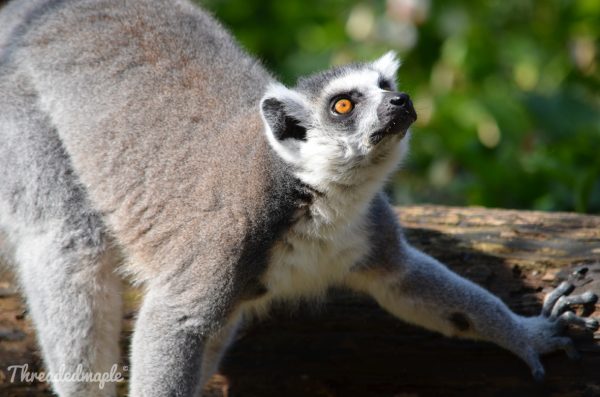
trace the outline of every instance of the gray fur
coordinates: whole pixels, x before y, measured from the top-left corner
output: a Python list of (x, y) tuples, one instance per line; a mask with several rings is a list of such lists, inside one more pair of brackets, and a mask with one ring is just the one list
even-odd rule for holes
[[(39, 0), (10, 2), (0, 13), (0, 228), (8, 235), (47, 367), (51, 371), (74, 372), (78, 364), (89, 372), (105, 372), (119, 360), (120, 282), (114, 271), (123, 256), (124, 268), (147, 290), (133, 337), (131, 396), (195, 396), (212, 372), (245, 315), (263, 310), (272, 300), (321, 295), (333, 283), (369, 293), (396, 316), (447, 334), (490, 340), (508, 348), (527, 361), (538, 376), (542, 370), (537, 355), (557, 348), (570, 349), (564, 338), (558, 339), (557, 318), (523, 318), (511, 313), (501, 301), (407, 244), (388, 204), (379, 191), (407, 145), (406, 126), (415, 119), (403, 119), (402, 130), (373, 116), (384, 97), (380, 89), (393, 90), (396, 62), (390, 54), (379, 63), (356, 64), (301, 79), (296, 89), (272, 88), (275, 81), (256, 60), (248, 56), (213, 18), (185, 1)], [(375, 73), (370, 89), (354, 122), (340, 125), (336, 118), (323, 122), (327, 100), (323, 87), (353, 73)], [(371, 114), (374, 129), (385, 130), (387, 135), (345, 162), (336, 160), (344, 146), (333, 146), (330, 154), (295, 163), (292, 156), (305, 156), (307, 151), (293, 151), (325, 137), (332, 145), (342, 145), (344, 134), (353, 134), (357, 142), (373, 131), (362, 122)], [(54, 390), (61, 396), (112, 396), (115, 392), (114, 384), (100, 390), (94, 383), (54, 383)], [(290, 153), (268, 136), (272, 128), (284, 125), (304, 128), (307, 135), (289, 134)], [(261, 105), (270, 100), (288, 105), (279, 108), (296, 123), (279, 123), (281, 111), (261, 115)], [(559, 323), (584, 323), (580, 318), (562, 315)]]
[[(324, 86), (329, 82), (346, 74), (351, 71), (357, 71), (367, 69), (374, 70), (370, 64), (366, 63), (353, 63), (339, 66), (307, 76), (300, 78), (294, 88), (295, 89), (315, 99), (320, 95)], [(388, 86), (394, 87), (396, 82), (388, 81)], [(382, 82), (388, 79), (382, 77)]]

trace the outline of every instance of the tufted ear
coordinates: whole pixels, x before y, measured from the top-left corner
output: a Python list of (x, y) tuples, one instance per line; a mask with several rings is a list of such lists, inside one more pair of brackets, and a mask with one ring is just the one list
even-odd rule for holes
[(310, 114), (307, 107), (306, 102), (302, 95), (279, 84), (272, 84), (263, 97), (260, 104), (261, 114), (267, 128), (267, 133), (272, 135), (277, 141), (293, 140), (300, 141), (306, 141), (306, 136), (307, 128), (310, 124)]
[(260, 103), (260, 110), (263, 121), (265, 125), (265, 133), (271, 146), (279, 156), (289, 163), (296, 164), (301, 160), (301, 145), (305, 143), (307, 139), (307, 130), (312, 124), (311, 112), (306, 99), (301, 94), (278, 83), (274, 83), (269, 86)]
[(388, 51), (388, 52), (376, 60), (372, 64), (373, 68), (378, 71), (387, 79), (391, 81), (396, 81), (396, 74), (401, 64), (398, 58), (396, 53), (393, 51)]

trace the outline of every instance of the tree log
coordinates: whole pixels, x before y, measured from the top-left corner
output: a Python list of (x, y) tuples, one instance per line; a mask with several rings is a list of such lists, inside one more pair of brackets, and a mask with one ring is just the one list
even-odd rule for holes
[[(345, 396), (389, 397), (416, 396), (600, 396), (600, 338), (573, 329), (572, 334), (582, 355), (581, 361), (569, 361), (562, 352), (543, 357), (548, 377), (542, 384), (534, 383), (526, 365), (513, 355), (491, 344), (446, 338), (406, 324), (390, 316), (369, 299), (344, 291), (332, 291), (326, 303), (276, 307), (267, 319), (257, 320), (242, 330), (224, 360), (219, 374), (212, 379), (206, 389), (207, 395), (248, 397)], [(519, 314), (538, 315), (543, 295), (562, 280), (570, 278), (578, 285), (574, 294), (590, 290), (600, 294), (600, 217), (574, 214), (424, 206), (398, 208), (398, 214), (411, 243), (497, 295)], [(26, 396), (50, 395), (46, 384), (11, 382), (6, 369), (10, 365), (28, 363), (33, 370), (40, 368), (41, 364), (32, 329), (12, 280), (6, 275), (0, 278), (0, 396)], [(132, 303), (124, 317), (123, 347), (129, 342), (137, 293), (130, 289), (127, 295)], [(574, 276), (583, 267), (589, 269), (585, 277)], [(124, 394), (125, 384), (120, 389)]]

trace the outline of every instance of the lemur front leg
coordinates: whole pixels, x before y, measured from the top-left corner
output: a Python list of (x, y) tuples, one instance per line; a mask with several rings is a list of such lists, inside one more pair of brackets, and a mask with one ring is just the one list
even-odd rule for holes
[[(132, 364), (132, 375), (130, 383), (130, 395), (149, 397), (175, 396), (188, 397), (201, 395), (202, 381), (207, 378), (215, 365), (202, 358), (211, 353), (213, 339), (219, 337), (236, 302), (236, 298), (230, 281), (236, 277), (216, 272), (211, 274), (203, 268), (199, 269), (192, 265), (182, 269), (177, 273), (165, 275), (164, 279), (153, 280), (147, 286), (147, 291), (137, 320), (133, 337), (131, 358)], [(204, 274), (197, 278), (196, 274)]]
[(541, 315), (534, 317), (524, 317), (514, 313), (498, 298), (477, 285), (459, 276), (431, 257), (417, 250), (398, 238), (397, 257), (396, 263), (389, 264), (389, 255), (384, 266), (372, 266), (360, 268), (350, 274), (347, 281), (351, 288), (367, 293), (374, 297), (382, 307), (403, 320), (447, 335), (491, 341), (509, 350), (524, 360), (530, 368), (535, 379), (540, 381), (545, 376), (539, 355), (562, 349), (574, 359), (578, 354), (570, 337), (564, 336), (563, 331), (571, 324), (584, 327), (591, 331), (598, 329), (598, 323), (595, 319), (579, 317), (571, 310), (571, 305), (592, 303), (597, 300), (596, 295), (589, 293), (567, 296), (573, 289), (572, 285), (564, 283), (546, 297)]

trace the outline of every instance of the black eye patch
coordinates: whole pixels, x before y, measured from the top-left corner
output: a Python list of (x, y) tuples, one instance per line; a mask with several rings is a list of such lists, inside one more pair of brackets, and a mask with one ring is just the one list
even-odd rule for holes
[[(341, 92), (331, 97), (329, 101), (329, 114), (331, 118), (340, 122), (347, 120), (354, 117), (354, 108), (359, 104), (361, 100), (364, 96), (360, 91), (356, 90), (350, 90), (352, 91)], [(344, 100), (349, 101), (351, 108), (349, 112), (343, 112), (337, 109), (336, 108), (337, 103)]]
[(382, 77), (380, 77), (378, 83), (378, 87), (383, 90), (388, 91), (392, 91), (393, 88), (391, 82), (388, 80)]
[[(327, 107), (323, 107), (324, 114), (331, 127), (341, 131), (352, 131), (355, 127), (357, 115), (355, 110), (360, 107), (361, 101), (364, 97), (364, 94), (357, 90), (352, 90), (346, 91), (339, 92), (329, 98)], [(348, 100), (352, 109), (345, 113), (338, 110), (336, 112), (336, 103), (341, 100)]]
[(331, 96), (329, 100), (330, 107), (332, 106), (335, 101), (340, 99), (343, 98), (347, 98), (353, 102), (356, 103), (360, 102), (361, 100), (364, 96), (360, 91), (356, 90), (352, 90), (350, 91), (340, 92), (336, 94)]

